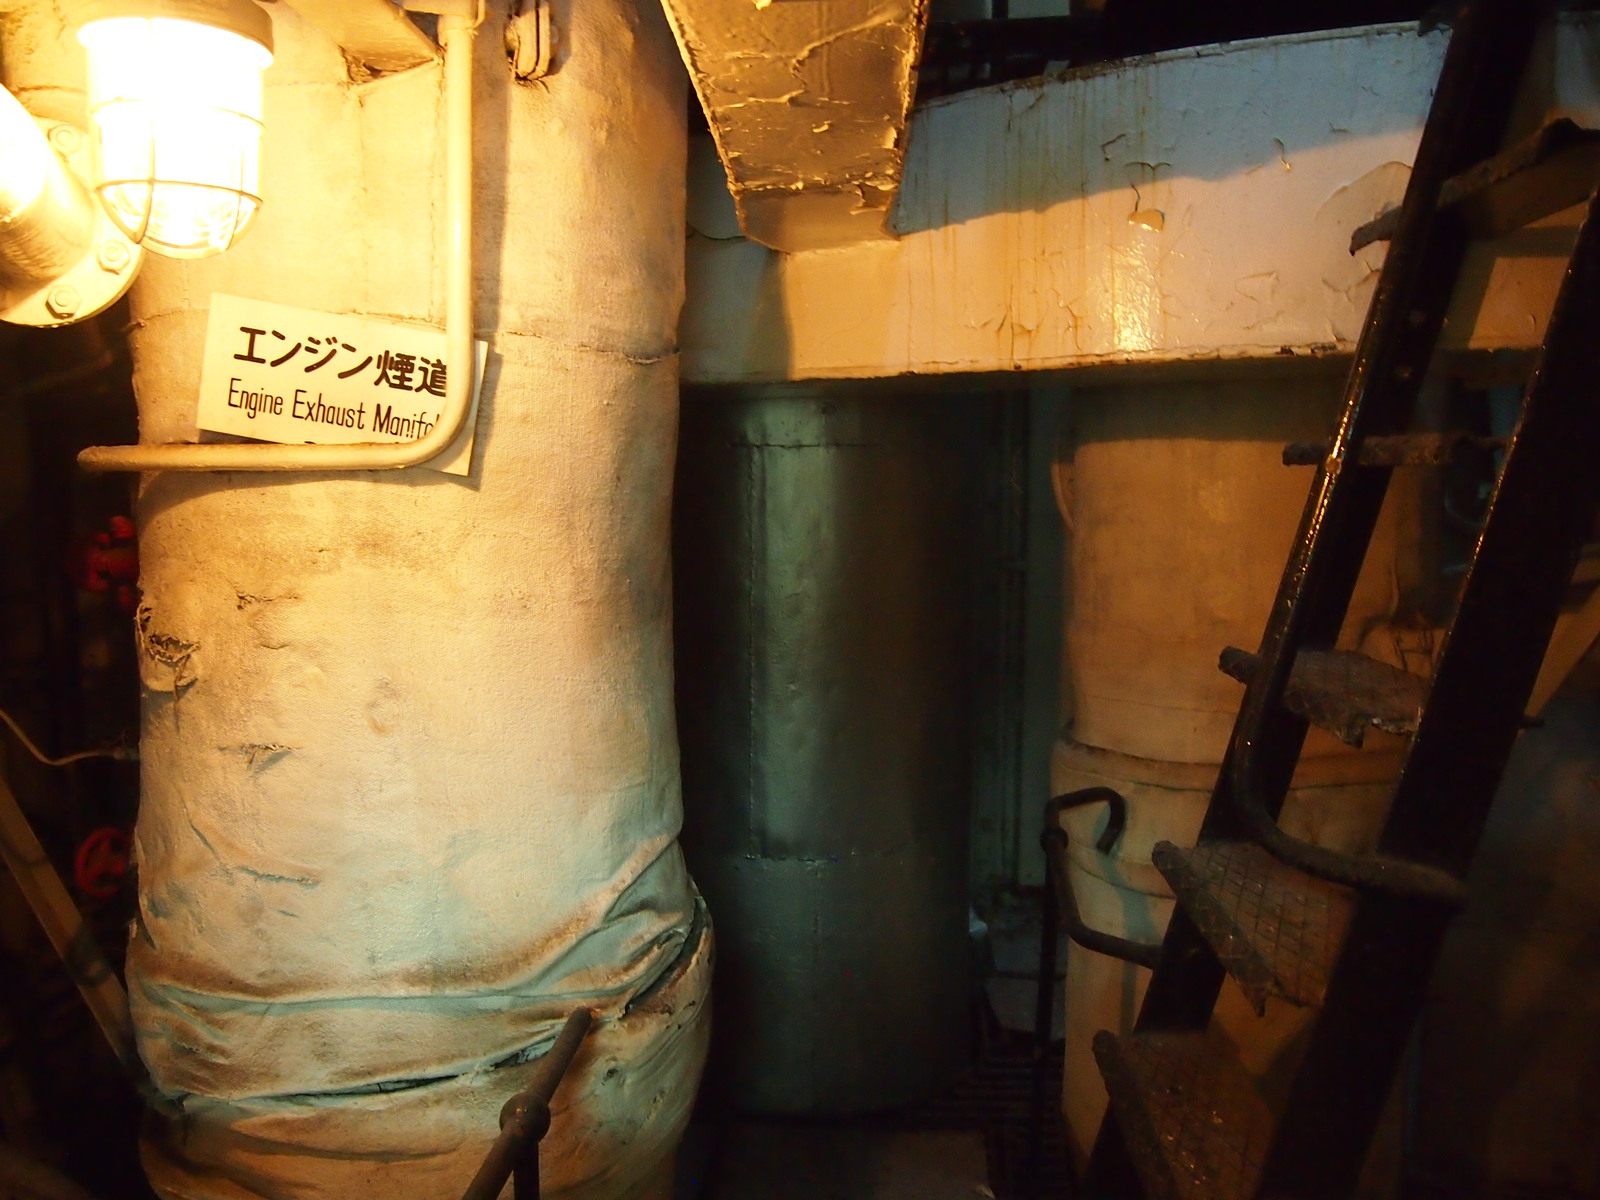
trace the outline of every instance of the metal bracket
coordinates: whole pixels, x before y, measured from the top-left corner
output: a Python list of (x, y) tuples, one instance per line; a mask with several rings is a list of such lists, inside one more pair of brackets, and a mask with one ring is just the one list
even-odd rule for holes
[(536, 80), (549, 74), (553, 58), (555, 41), (548, 0), (514, 0), (505, 32), (505, 45), (515, 78), (524, 81)]
[(1453, 909), (1464, 908), (1468, 897), (1466, 883), (1443, 869), (1379, 854), (1352, 854), (1332, 850), (1297, 839), (1282, 830), (1268, 810), (1256, 782), (1248, 745), (1233, 760), (1231, 779), (1233, 806), (1250, 837), (1279, 861), (1315, 877), (1357, 889), (1433, 903)]
[(87, 319), (107, 309), (125, 294), (142, 264), (144, 249), (123, 235), (92, 193), (92, 141), (83, 130), (69, 123), (35, 117), (51, 148), (88, 191), (96, 224), (83, 255), (62, 274), (33, 288), (0, 286), (0, 321), (39, 327), (62, 326)]

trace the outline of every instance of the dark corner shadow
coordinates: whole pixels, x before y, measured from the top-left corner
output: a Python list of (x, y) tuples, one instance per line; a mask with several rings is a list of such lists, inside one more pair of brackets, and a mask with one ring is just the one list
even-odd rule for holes
[(1580, 1195), (1600, 1177), (1600, 1068), (1595, 1037), (1573, 1042), (1590, 1024), (1600, 996), (1600, 894), (1589, 866), (1600, 849), (1600, 821), (1594, 816), (1600, 705), (1566, 693), (1548, 708), (1546, 728), (1523, 734), (1510, 761), (1472, 873), (1472, 901), (1448, 939), (1435, 973), (1432, 1003), (1421, 1024), (1423, 1050), (1418, 1105), (1421, 1166), (1456, 1185), (1480, 1183), (1507, 1167), (1500, 1159), (1519, 1130), (1549, 1129), (1541, 1144), (1522, 1149), (1523, 1158), (1557, 1174), (1570, 1172)]

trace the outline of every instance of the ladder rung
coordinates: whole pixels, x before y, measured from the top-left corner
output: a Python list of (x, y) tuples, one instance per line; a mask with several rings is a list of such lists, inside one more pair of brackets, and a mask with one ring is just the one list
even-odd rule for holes
[[(1285, 707), (1354, 746), (1360, 746), (1368, 727), (1403, 735), (1414, 734), (1427, 693), (1427, 681), (1356, 652), (1303, 650), (1297, 655), (1284, 696)], [(1223, 672), (1247, 684), (1261, 668), (1261, 657), (1231, 646), (1223, 651), (1218, 664)]]
[[(1474, 435), (1461, 431), (1367, 437), (1361, 443), (1357, 456), (1359, 465), (1392, 467), (1418, 465), (1438, 465), (1451, 462), (1467, 447), (1488, 450), (1502, 450), (1508, 442), (1505, 438)], [(1282, 461), (1286, 466), (1320, 465), (1329, 453), (1330, 441), (1320, 441), (1289, 443), (1283, 450)]]
[(1260, 1014), (1264, 1012), (1268, 995), (1276, 995), (1298, 1006), (1320, 1005), (1332, 965), (1341, 947), (1353, 908), (1353, 895), (1348, 889), (1313, 877), (1284, 864), (1253, 842), (1218, 840), (1183, 849), (1167, 841), (1156, 844), (1152, 859), (1215, 953)]
[(1144, 1187), (1146, 1200), (1252, 1200), (1274, 1128), (1271, 1113), (1228, 1045), (1208, 1033), (1138, 1033), (1121, 1037), (1103, 1030), (1094, 1037), (1093, 1048), (1130, 1155)]
[[(1558, 118), (1504, 151), (1445, 181), (1439, 192), (1439, 208), (1461, 205), (1471, 231), (1482, 238), (1498, 236), (1586, 200), (1600, 179), (1600, 130), (1585, 129), (1567, 118)], [(1349, 252), (1353, 254), (1370, 244), (1391, 239), (1399, 222), (1399, 208), (1390, 209), (1358, 228), (1352, 236)]]

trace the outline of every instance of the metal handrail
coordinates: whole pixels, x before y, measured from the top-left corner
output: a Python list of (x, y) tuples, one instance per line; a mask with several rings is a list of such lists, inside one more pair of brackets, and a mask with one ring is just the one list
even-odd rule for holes
[[(1112, 788), (1100, 786), (1079, 790), (1056, 797), (1047, 804), (1041, 841), (1046, 861), (1046, 901), (1072, 940), (1092, 951), (1153, 969), (1160, 956), (1161, 943), (1140, 943), (1088, 927), (1082, 920), (1067, 871), (1066, 854), (1069, 844), (1068, 836), (1059, 823), (1059, 815), (1066, 810), (1096, 803), (1108, 805), (1108, 823), (1095, 844), (1101, 854), (1112, 853), (1127, 824), (1127, 803), (1124, 797)], [(1045, 930), (1053, 957), (1054, 928)]]
[(1096, 850), (1105, 855), (1114, 851), (1127, 825), (1128, 809), (1126, 798), (1110, 787), (1096, 786), (1060, 795), (1046, 803), (1041, 843), (1044, 852), (1046, 871), (1041, 928), (1040, 960), (1035, 1009), (1035, 1038), (1028, 1162), (1035, 1190), (1041, 1175), (1046, 1070), (1053, 1026), (1058, 932), (1063, 923), (1070, 938), (1089, 950), (1153, 969), (1161, 955), (1161, 943), (1139, 943), (1090, 928), (1082, 920), (1067, 871), (1068, 836), (1058, 820), (1063, 811), (1096, 803), (1107, 804), (1107, 823), (1095, 843)]
[(461, 1200), (496, 1200), (514, 1173), (514, 1200), (537, 1200), (540, 1194), (539, 1145), (551, 1124), (550, 1102), (593, 1023), (593, 1014), (587, 1009), (578, 1009), (569, 1016), (552, 1046), (539, 1061), (529, 1085), (506, 1102), (500, 1113), (500, 1132)]
[(1441, 868), (1377, 854), (1355, 854), (1332, 850), (1303, 841), (1283, 831), (1268, 810), (1256, 778), (1251, 747), (1247, 745), (1233, 756), (1230, 779), (1233, 807), (1250, 837), (1278, 860), (1315, 877), (1362, 890), (1441, 904), (1453, 908), (1464, 907), (1468, 894), (1465, 883)]

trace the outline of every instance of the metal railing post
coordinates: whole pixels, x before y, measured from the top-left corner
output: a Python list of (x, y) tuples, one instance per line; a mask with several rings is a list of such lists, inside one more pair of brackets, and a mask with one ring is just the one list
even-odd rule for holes
[(461, 1200), (497, 1200), (508, 1179), (512, 1179), (515, 1200), (537, 1200), (540, 1194), (539, 1145), (551, 1123), (550, 1102), (595, 1019), (588, 1009), (578, 1009), (568, 1017), (550, 1050), (539, 1060), (529, 1085), (506, 1102), (500, 1113), (500, 1132)]

